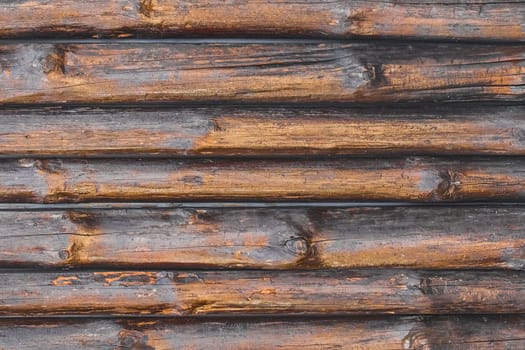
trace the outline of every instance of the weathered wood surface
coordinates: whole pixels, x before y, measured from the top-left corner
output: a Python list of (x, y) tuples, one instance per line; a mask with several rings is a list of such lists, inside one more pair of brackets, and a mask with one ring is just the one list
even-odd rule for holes
[(395, 314), (401, 315), (466, 313), (485, 314), (525, 313), (525, 271), (433, 271), (405, 270), (371, 270), (282, 271), (189, 271), (57, 272), (0, 272), (0, 279), (4, 282), (0, 286), (0, 316), (93, 315), (159, 315), (172, 316), (273, 314), (278, 315), (293, 315), (297, 314), (322, 315)]
[(266, 103), (293, 102), (297, 103), (431, 101), (522, 101), (525, 93), (525, 48), (521, 45), (467, 45), (428, 43), (340, 43), (336, 42), (310, 43), (283, 42), (279, 43), (160, 43), (143, 42), (139, 43), (103, 43), (97, 44), (33, 43), (0, 45), (0, 104), (17, 103), (111, 103), (176, 102), (210, 103), (215, 102), (262, 102)]
[(418, 106), (411, 108), (270, 108), (236, 107), (226, 108), (68, 108), (6, 109), (0, 110), (0, 157), (54, 156), (67, 157), (76, 156), (103, 157), (110, 156), (233, 156), (356, 155), (479, 155), (483, 154), (502, 155), (525, 155), (525, 108), (521, 106), (473, 106), (463, 107)]
[(231, 1), (192, 1), (172, 0), (94, 1), (62, 0), (50, 2), (45, 0), (8, 0), (2, 2), (0, 8), (0, 37), (6, 38), (19, 37), (66, 36), (127, 37), (136, 35), (161, 36), (186, 36), (190, 35), (209, 36), (312, 36), (345, 38), (352, 37), (379, 37), (482, 40), (508, 40), (523, 41), (525, 37), (525, 4), (521, 1), (494, 0), (468, 1), (453, 0), (436, 2), (428, 1), (353, 1), (349, 0), (333, 1), (261, 1), (253, 0)]
[(309, 160), (245, 160), (205, 159), (182, 160), (164, 159), (136, 160), (117, 159), (109, 161), (102, 159), (85, 160), (64, 159), (38, 160), (25, 159), (0, 161), (0, 202), (20, 202), (41, 203), (122, 201), (126, 202), (244, 200), (252, 201), (314, 200), (389, 201), (436, 202), (467, 201), (521, 201), (525, 199), (525, 160), (501, 157), (497, 158), (469, 158), (452, 160), (444, 158), (363, 159)]
[(220, 349), (295, 349), (312, 348), (321, 349), (414, 350), (521, 350), (525, 341), (525, 316), (453, 316), (413, 317), (407, 316), (378, 318), (372, 317), (300, 320), (292, 318), (260, 319), (216, 319), (203, 321), (163, 319), (121, 319), (61, 320), (45, 319), (33, 320), (21, 319), (0, 321), (0, 347), (4, 350), (53, 350), (63, 348), (107, 350), (123, 350), (127, 349), (158, 350), (187, 349), (197, 350)]
[(436, 269), (483, 268), (525, 269), (525, 213), (522, 207), (496, 207), (490, 208), (468, 207), (394, 207), (390, 208), (310, 209), (203, 209), (135, 210), (31, 211), (0, 211), (0, 266), (92, 267), (97, 266), (108, 267), (165, 268), (169, 267), (298, 269), (383, 267)]

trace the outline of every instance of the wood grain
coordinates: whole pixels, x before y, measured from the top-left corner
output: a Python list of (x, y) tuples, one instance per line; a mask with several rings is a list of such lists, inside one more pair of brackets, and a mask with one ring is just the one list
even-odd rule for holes
[(309, 160), (234, 160), (214, 159), (180, 160), (166, 159), (154, 160), (98, 159), (88, 160), (34, 159), (6, 160), (0, 161), (0, 202), (58, 203), (77, 202), (142, 202), (243, 200), (247, 201), (324, 200), (375, 201), (449, 202), (458, 201), (522, 201), (525, 197), (525, 160), (501, 157), (497, 158), (442, 159), (434, 158), (373, 159), (339, 159), (319, 161)]
[(124, 319), (58, 320), (46, 319), (32, 320), (24, 319), (0, 321), (0, 346), (5, 350), (54, 350), (58, 348), (69, 347), (81, 350), (123, 350), (127, 349), (158, 350), (185, 349), (197, 350), (220, 349), (300, 349), (304, 348), (377, 350), (381, 349), (400, 350), (520, 350), (525, 340), (525, 318), (521, 316), (453, 316), (413, 317), (378, 317), (320, 319), (307, 320), (291, 318), (261, 319), (217, 319), (204, 321), (163, 319)]
[(167, 316), (242, 315), (254, 314), (283, 315), (307, 314), (314, 315), (397, 314), (401, 315), (466, 313), (485, 314), (525, 313), (525, 271), (442, 271), (436, 272), (413, 270), (330, 270), (312, 272), (290, 271), (260, 271), (154, 271), (56, 272), (44, 273), (14, 272), (0, 273), (3, 283), (0, 287), (0, 316), (93, 315), (163, 315)]
[(279, 43), (168, 43), (137, 42), (131, 43), (70, 44), (58, 43), (0, 44), (0, 104), (71, 103), (131, 103), (164, 102), (207, 103), (220, 102), (245, 103), (294, 103), (460, 101), (522, 101), (525, 93), (525, 48), (521, 45), (468, 45), (429, 43), (340, 43), (336, 42), (310, 43), (283, 42)]
[(87, 210), (65, 211), (0, 211), (0, 267), (72, 267), (199, 268), (302, 269), (384, 267), (394, 268), (445, 269), (472, 268), (525, 269), (525, 214), (522, 207), (388, 207), (384, 208), (302, 209), (184, 209), (162, 210)]
[(348, 0), (332, 1), (298, 1), (286, 0), (274, 1), (264, 0), (209, 1), (155, 0), (111, 1), (93, 0), (86, 2), (75, 0), (61, 0), (50, 2), (43, 0), (7, 0), (0, 4), (0, 38), (76, 36), (111, 37), (150, 36), (162, 37), (173, 36), (310, 36), (343, 38), (358, 37), (385, 37), (431, 39), (492, 40), (506, 40), (523, 41), (525, 37), (525, 6), (522, 1), (493, 0), (469, 1), (456, 0), (435, 2), (427, 1), (352, 1)]
[(409, 108), (256, 108), (252, 107), (168, 108), (70, 108), (0, 109), (0, 156), (7, 157), (49, 156), (70, 157), (75, 156), (90, 157), (141, 156), (156, 157), (179, 156), (238, 156), (354, 155), (525, 155), (525, 108), (521, 106), (480, 106), (476, 105), (444, 107), (434, 106), (420, 106)]

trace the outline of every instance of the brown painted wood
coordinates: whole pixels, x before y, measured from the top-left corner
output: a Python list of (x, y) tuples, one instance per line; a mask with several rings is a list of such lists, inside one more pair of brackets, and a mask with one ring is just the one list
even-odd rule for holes
[(473, 106), (463, 107), (418, 106), (411, 108), (308, 108), (197, 108), (68, 108), (0, 109), (0, 157), (52, 156), (69, 157), (134, 156), (232, 156), (358, 155), (479, 155), (484, 154), (525, 155), (525, 108), (521, 106)]
[(395, 314), (401, 315), (482, 313), (486, 314), (525, 313), (525, 271), (442, 271), (436, 272), (412, 270), (326, 270), (317, 272), (285, 271), (178, 271), (69, 272), (32, 273), (26, 272), (0, 273), (3, 283), (0, 287), (0, 316), (93, 315), (160, 315), (181, 316), (271, 314), (276, 315), (292, 315), (299, 314), (322, 315)]
[(183, 36), (188, 35), (211, 36), (312, 36), (346, 38), (351, 37), (381, 37), (441, 39), (488, 40), (512, 40), (523, 41), (525, 37), (525, 6), (522, 1), (493, 0), (469, 1), (456, 0), (435, 2), (429, 1), (352, 1), (348, 0), (334, 1), (294, 1), (290, 0), (270, 1), (243, 0), (239, 1), (201, 1), (195, 2), (176, 0), (96, 1), (61, 0), (50, 2), (43, 0), (11, 0), (0, 3), (0, 38), (21, 37), (64, 36), (125, 37), (137, 35), (162, 36)]
[(33, 43), (0, 45), (1, 78), (0, 85), (0, 104), (17, 103), (72, 103), (212, 102), (294, 102), (298, 103), (319, 102), (477, 101), (522, 101), (525, 93), (524, 45), (476, 45), (404, 43), (339, 43), (335, 42), (315, 43), (204, 43), (138, 43), (71, 44)]
[(323, 349), (410, 350), (520, 350), (525, 340), (525, 318), (521, 316), (484, 316), (412, 317), (359, 318), (307, 320), (301, 319), (217, 319), (204, 321), (163, 319), (54, 320), (50, 319), (31, 320), (23, 319), (0, 321), (0, 346), (5, 350), (54, 350), (58, 348), (109, 350), (141, 349), (152, 350), (190, 349), (194, 350), (223, 349), (290, 349), (313, 348)]
[(345, 159), (318, 161), (306, 160), (226, 160), (222, 159), (176, 160), (106, 160), (102, 159), (86, 160), (37, 160), (25, 159), (0, 161), (0, 202), (19, 202), (42, 203), (119, 201), (125, 202), (244, 200), (328, 200), (383, 201), (443, 202), (452, 201), (522, 201), (525, 197), (525, 160), (511, 158), (451, 159), (427, 158), (407, 158), (403, 159)]
[(468, 207), (385, 207), (376, 208), (322, 209), (285, 209), (185, 209), (163, 210), (88, 210), (66, 211), (0, 211), (0, 266), (101, 267), (169, 268), (244, 268), (287, 269), (352, 268), (375, 267), (435, 269), (484, 268), (525, 269), (525, 214), (522, 207), (494, 207), (490, 208)]

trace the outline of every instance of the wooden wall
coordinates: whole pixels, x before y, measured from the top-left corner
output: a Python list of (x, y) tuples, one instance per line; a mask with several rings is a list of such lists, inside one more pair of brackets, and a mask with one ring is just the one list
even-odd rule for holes
[(375, 1), (261, 0), (201, 1), (161, 0), (7, 0), (0, 2), (0, 330), (0, 350), (59, 349), (97, 350), (240, 349), (525, 349), (525, 71), (525, 1)]

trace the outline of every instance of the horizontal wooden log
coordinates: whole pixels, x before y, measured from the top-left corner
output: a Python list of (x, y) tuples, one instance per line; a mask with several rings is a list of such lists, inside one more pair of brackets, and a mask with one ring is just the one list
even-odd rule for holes
[(341, 38), (356, 37), (379, 37), (482, 40), (525, 40), (525, 6), (522, 1), (507, 1), (501, 0), (421, 2), (407, 1), (293, 1), (289, 0), (273, 1), (244, 0), (240, 1), (205, 1), (191, 2), (178, 0), (156, 1), (149, 0), (127, 1), (94, 1), (62, 0), (50, 2), (43, 0), (11, 0), (0, 3), (0, 37), (85, 36), (103, 37), (156, 36), (186, 36), (190, 35), (213, 36), (316, 36)]
[(0, 316), (93, 315), (162, 315), (169, 316), (238, 315), (262, 314), (293, 315), (298, 314), (321, 315), (396, 314), (402, 315), (431, 314), (525, 313), (525, 271), (442, 271), (436, 272), (413, 270), (329, 270), (312, 272), (290, 271), (183, 271), (179, 272), (155, 271), (56, 272), (50, 273), (8, 272), (0, 273), (0, 279), (4, 282), (0, 286)]
[(195, 103), (230, 102), (298, 103), (452, 101), (522, 101), (525, 93), (525, 48), (521, 45), (480, 45), (393, 43), (339, 43), (335, 42), (315, 43), (282, 42), (278, 43), (159, 43), (104, 43), (96, 44), (33, 43), (0, 45), (0, 104), (43, 103), (104, 103), (191, 102)]
[(135, 108), (122, 109), (72, 108), (0, 109), (0, 157), (51, 156), (69, 157), (144, 156), (223, 156), (358, 155), (479, 155), (484, 154), (525, 155), (525, 108), (521, 106), (496, 106), (475, 106), (446, 108), (436, 106), (411, 108), (313, 108), (157, 108), (153, 109)]
[(501, 158), (461, 159), (456, 160), (433, 158), (381, 159), (345, 159), (318, 161), (308, 160), (231, 160), (217, 159), (169, 160), (134, 160), (118, 159), (109, 161), (104, 159), (82, 160), (38, 159), (0, 160), (0, 202), (60, 203), (65, 202), (101, 202), (105, 201), (126, 202), (244, 200), (252, 201), (317, 200), (444, 202), (461, 201), (521, 201), (525, 199), (525, 161), (519, 158)]
[(394, 207), (388, 208), (310, 209), (203, 209), (135, 210), (31, 211), (0, 211), (0, 267), (26, 266), (69, 267), (204, 268), (232, 268), (299, 269), (383, 267), (432, 269), (485, 268), (525, 269), (525, 214), (522, 207), (495, 207), (491, 208), (467, 207)]
[(343, 349), (438, 350), (521, 350), (525, 339), (525, 316), (483, 316), (407, 317), (311, 319), (217, 319), (204, 321), (163, 319), (52, 320), (48, 319), (32, 320), (0, 320), (0, 344), (4, 350), (53, 350), (60, 348), (111, 350), (138, 349), (153, 350), (188, 349), (196, 350), (221, 349), (299, 349), (304, 348)]

